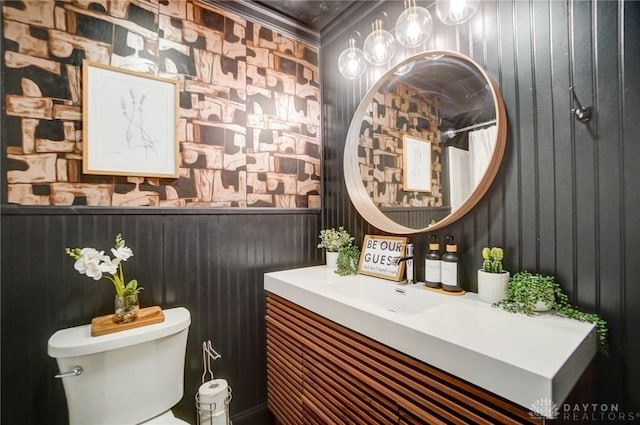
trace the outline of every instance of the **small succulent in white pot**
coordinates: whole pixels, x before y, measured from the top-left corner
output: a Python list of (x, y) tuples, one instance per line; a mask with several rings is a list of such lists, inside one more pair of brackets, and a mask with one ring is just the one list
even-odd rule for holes
[(502, 261), (504, 257), (504, 252), (502, 248), (498, 247), (488, 248), (490, 247), (484, 247), (482, 251), (483, 263), (483, 271), (490, 273), (503, 273), (503, 266)]
[(483, 265), (482, 269), (478, 269), (478, 297), (483, 301), (492, 304), (507, 298), (507, 287), (510, 275), (508, 271), (503, 270), (503, 266), (502, 261), (504, 257), (504, 252), (502, 248), (496, 247), (491, 248), (486, 247), (482, 249)]

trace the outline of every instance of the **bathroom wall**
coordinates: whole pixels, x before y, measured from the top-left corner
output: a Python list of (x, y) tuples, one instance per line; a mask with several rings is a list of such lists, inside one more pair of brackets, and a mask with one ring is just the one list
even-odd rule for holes
[[(459, 26), (444, 26), (438, 22), (433, 7), (434, 31), (427, 48), (460, 51), (484, 66), (500, 87), (506, 105), (509, 129), (505, 157), (497, 177), (487, 195), (471, 212), (456, 223), (436, 233), (442, 243), (446, 234), (453, 234), (459, 244), (463, 269), (462, 286), (469, 290), (476, 290), (476, 270), (481, 266), (480, 251), (484, 245), (504, 246), (506, 268), (513, 272), (523, 270), (555, 275), (571, 301), (585, 311), (599, 313), (609, 322), (611, 348), (609, 357), (598, 355), (593, 367), (593, 384), (580, 388), (582, 401), (616, 404), (621, 412), (640, 412), (640, 377), (638, 326), (640, 322), (639, 249), (640, 169), (635, 162), (640, 156), (638, 137), (640, 133), (640, 81), (635, 75), (640, 66), (640, 3), (631, 1), (610, 2), (570, 1), (482, 1), (479, 12), (469, 22)], [(402, 8), (402, 2), (386, 2), (357, 22), (337, 23), (332, 31), (322, 34), (321, 67), (326, 116), (324, 175), (327, 183), (322, 226), (343, 226), (361, 239), (365, 233), (382, 233), (365, 222), (354, 209), (347, 196), (342, 170), (343, 146), (353, 114), (364, 94), (384, 70), (370, 68), (362, 79), (352, 81), (341, 78), (336, 62), (351, 30), (358, 30), (364, 39), (374, 18), (383, 10), (389, 14), (387, 27), (392, 27)], [(585, 125), (574, 120), (568, 87), (574, 86), (581, 103), (595, 108), (594, 118)], [(424, 258), (428, 234), (412, 235), (417, 258)], [(417, 261), (417, 277), (423, 279), (423, 262)]]
[[(323, 254), (316, 248), (320, 219), (320, 159), (318, 54), (313, 42), (303, 41), (275, 26), (195, 1), (62, 1), (2, 2), (2, 143), (1, 284), (2, 424), (68, 424), (62, 381), (52, 378), (58, 370), (55, 361), (47, 356), (47, 340), (57, 329), (85, 324), (93, 317), (112, 312), (113, 289), (107, 280), (95, 282), (75, 272), (64, 248), (90, 246), (108, 251), (120, 231), (135, 254), (125, 265), (126, 276), (140, 281), (142, 306), (187, 307), (193, 315), (187, 351), (184, 397), (175, 409), (177, 415), (195, 424), (194, 396), (202, 378), (202, 341), (210, 340), (223, 357), (213, 364), (217, 377), (227, 378), (234, 391), (231, 414), (235, 424), (266, 424), (266, 369), (263, 272), (321, 263)], [(175, 79), (180, 82), (180, 176), (177, 180), (120, 176), (89, 176), (81, 174), (82, 125), (80, 67), (83, 58)], [(126, 388), (135, 399), (136, 388)]]
[[(255, 207), (319, 208), (320, 124), (318, 59), (318, 48), (236, 15), (197, 1), (161, 2), (155, 0), (105, 1), (97, 2), (52, 2), (32, 1), (3, 3), (5, 53), (3, 66), (7, 135), (6, 155), (7, 202), (11, 204), (50, 205), (211, 207)], [(168, 78), (179, 82), (179, 110), (177, 119), (179, 151), (179, 178), (173, 179), (89, 175), (82, 173), (83, 143), (82, 60), (106, 64), (116, 68)], [(114, 130), (112, 138), (122, 133)]]
[[(584, 389), (598, 392), (585, 401), (621, 403), (620, 409), (640, 410), (639, 343), (636, 324), (640, 322), (640, 290), (636, 284), (640, 269), (640, 250), (637, 246), (640, 172), (633, 159), (640, 158), (637, 136), (640, 132), (640, 82), (633, 73), (640, 68), (639, 2), (488, 2), (468, 24), (448, 28), (437, 23), (429, 47), (461, 51), (483, 64), (501, 87), (509, 116), (508, 148), (499, 174), (487, 197), (461, 221), (437, 233), (441, 241), (450, 232), (460, 242), (466, 289), (474, 289), (479, 250), (489, 243), (507, 248), (506, 268), (555, 274), (574, 302), (586, 310), (600, 312), (610, 323), (612, 348), (610, 357), (598, 356), (595, 362), (595, 386)], [(337, 23), (322, 38), (320, 67), (323, 96), (323, 220), (318, 209), (236, 208), (145, 208), (7, 205), (7, 170), (15, 168), (3, 153), (22, 144), (22, 131), (11, 125), (3, 109), (2, 134), (1, 281), (0, 285), (2, 424), (67, 424), (63, 385), (52, 377), (58, 367), (46, 353), (46, 339), (59, 328), (87, 323), (91, 317), (110, 312), (112, 290), (105, 281), (94, 283), (74, 272), (63, 249), (70, 246), (110, 247), (115, 234), (122, 231), (135, 254), (124, 269), (144, 286), (143, 305), (186, 306), (193, 314), (187, 353), (184, 399), (175, 408), (177, 415), (195, 423), (194, 395), (201, 378), (201, 342), (209, 338), (224, 356), (214, 364), (216, 374), (229, 380), (234, 390), (231, 411), (234, 423), (260, 425), (266, 399), (263, 272), (321, 263), (321, 252), (315, 248), (320, 227), (343, 225), (359, 236), (379, 232), (361, 219), (348, 200), (341, 171), (344, 141), (354, 110), (377, 74), (373, 70), (356, 83), (342, 79), (337, 72), (337, 55), (345, 47), (348, 29), (368, 33), (374, 13)], [(568, 87), (575, 84), (582, 103), (596, 107), (595, 119), (586, 126), (571, 119)], [(414, 235), (417, 257), (425, 255), (427, 235)], [(381, 5), (395, 19), (403, 2), (386, 2)], [(4, 57), (10, 47), (3, 41), (3, 103), (6, 92)], [(42, 38), (42, 32), (23, 32), (28, 40)], [(57, 2), (78, 7), (86, 2)], [(3, 14), (3, 40), (7, 38)]]

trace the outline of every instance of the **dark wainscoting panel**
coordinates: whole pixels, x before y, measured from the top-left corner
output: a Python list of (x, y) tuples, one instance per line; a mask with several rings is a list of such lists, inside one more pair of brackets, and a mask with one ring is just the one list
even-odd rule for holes
[(403, 208), (385, 208), (384, 211), (385, 215), (394, 221), (405, 226), (415, 229), (425, 228), (432, 220), (439, 221), (450, 214), (451, 208), (449, 207), (427, 207), (423, 208), (417, 207), (405, 207)]
[[(441, 244), (447, 234), (453, 234), (460, 245), (464, 288), (476, 291), (476, 271), (481, 265), (480, 251), (484, 245), (504, 246), (506, 269), (553, 274), (575, 304), (586, 311), (599, 313), (608, 321), (611, 334), (611, 355), (596, 357), (596, 395), (584, 401), (617, 404), (620, 410), (636, 411), (640, 410), (640, 368), (636, 359), (640, 357), (638, 333), (640, 293), (637, 277), (640, 273), (639, 249), (640, 169), (636, 163), (640, 155), (638, 139), (640, 132), (640, 80), (634, 76), (640, 65), (640, 2), (482, 1), (479, 12), (468, 23), (455, 27), (444, 26), (434, 17), (434, 31), (427, 48), (462, 51), (484, 66), (500, 86), (509, 118), (507, 149), (499, 174), (486, 196), (466, 217), (437, 233)], [(324, 177), (325, 190), (323, 226), (343, 225), (361, 240), (365, 233), (383, 233), (369, 226), (352, 207), (345, 189), (342, 167), (343, 149), (351, 119), (360, 101), (382, 70), (370, 70), (358, 81), (345, 80), (338, 72), (337, 59), (351, 30), (358, 30), (365, 38), (378, 11), (385, 10), (392, 24), (402, 10), (402, 2), (386, 2), (357, 21), (334, 27), (330, 34), (322, 34), (322, 77), (325, 116)], [(582, 105), (594, 106), (596, 116), (587, 124), (576, 122), (571, 113), (570, 86), (574, 86)], [(412, 235), (417, 260), (425, 257), (428, 234)], [(416, 260), (417, 277), (422, 280), (424, 264)]]
[(289, 211), (248, 214), (157, 214), (119, 215), (61, 212), (30, 214), (28, 208), (17, 209), (5, 208), (2, 212), (2, 291), (1, 295), (2, 409), (1, 422), (9, 424), (64, 424), (68, 422), (62, 382), (52, 377), (57, 371), (56, 361), (47, 355), (47, 340), (58, 329), (85, 324), (93, 317), (112, 312), (113, 287), (106, 279), (96, 282), (75, 272), (72, 259), (63, 252), (66, 247), (94, 247), (107, 250), (113, 247), (113, 237), (120, 231), (135, 254), (125, 265), (126, 278), (136, 277), (145, 289), (141, 294), (142, 306), (159, 305), (165, 308), (183, 306), (191, 310), (192, 320), (188, 341), (185, 375), (185, 395), (173, 412), (196, 424), (194, 397), (201, 382), (202, 368), (201, 341), (210, 340), (223, 357), (213, 364), (216, 375), (228, 380), (233, 389), (231, 417), (255, 410), (262, 418), (266, 396), (266, 369), (263, 274), (269, 271), (320, 264), (323, 252), (315, 248), (320, 227), (319, 211)]

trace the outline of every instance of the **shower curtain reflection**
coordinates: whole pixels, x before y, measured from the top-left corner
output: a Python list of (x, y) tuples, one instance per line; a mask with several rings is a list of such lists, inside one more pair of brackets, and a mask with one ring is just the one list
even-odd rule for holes
[(496, 139), (496, 125), (484, 129), (473, 131), (468, 134), (469, 138), (469, 151), (451, 146), (447, 148), (447, 152), (449, 164), (449, 174), (450, 196), (451, 209), (454, 210), (461, 206), (471, 193), (472, 189), (476, 187), (480, 182), (485, 173), (490, 162), (494, 151)]
[(469, 164), (471, 168), (470, 172), (471, 180), (471, 188), (479, 184), (491, 160), (493, 154), (496, 141), (496, 125), (490, 127), (470, 132), (469, 135)]
[(449, 170), (449, 189), (451, 209), (455, 210), (460, 207), (469, 195), (471, 191), (469, 157), (469, 151), (451, 146), (447, 150)]

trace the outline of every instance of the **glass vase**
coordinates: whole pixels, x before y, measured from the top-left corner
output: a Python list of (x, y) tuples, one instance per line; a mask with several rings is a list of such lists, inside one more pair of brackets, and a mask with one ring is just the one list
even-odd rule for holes
[(122, 296), (115, 295), (114, 308), (113, 323), (127, 323), (133, 321), (137, 316), (139, 311), (139, 307), (138, 294), (132, 294), (128, 295)]

